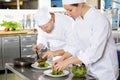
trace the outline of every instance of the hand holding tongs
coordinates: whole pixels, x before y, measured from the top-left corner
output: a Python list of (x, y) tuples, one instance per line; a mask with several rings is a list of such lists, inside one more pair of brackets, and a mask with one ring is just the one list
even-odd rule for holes
[[(41, 54), (46, 51), (46, 49), (49, 50), (50, 50), (50, 44), (51, 43), (47, 42), (47, 48), (45, 49), (42, 49), (40, 50)], [(37, 56), (37, 60), (40, 58), (37, 51), (36, 52)]]

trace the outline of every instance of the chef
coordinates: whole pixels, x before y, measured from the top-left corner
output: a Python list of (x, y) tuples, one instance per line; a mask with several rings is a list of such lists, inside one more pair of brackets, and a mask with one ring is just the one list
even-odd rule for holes
[[(109, 20), (102, 14), (92, 6), (89, 5), (85, 3), (85, 0), (63, 0), (63, 5), (67, 12), (69, 16), (71, 16), (75, 21), (73, 27), (74, 25), (73, 33), (73, 37), (72, 35), (70, 41), (68, 48), (63, 49), (67, 52), (58, 60), (62, 60), (60, 61), (56, 60), (53, 64), (54, 69), (58, 70), (62, 70), (68, 66), (70, 64), (85, 64), (85, 65), (87, 68), (87, 74), (88, 74), (95, 77), (98, 80), (117, 80), (117, 79), (119, 75), (118, 60), (116, 48), (114, 40), (112, 35), (111, 26)], [(75, 48), (75, 47), (80, 50), (71, 50)], [(74, 57), (70, 58), (68, 58), (72, 55)]]
[[(48, 47), (48, 45), (51, 51), (58, 50), (62, 49), (66, 44), (66, 42), (68, 38), (67, 38), (71, 32), (70, 30), (72, 29), (72, 22), (73, 22), (72, 18), (69, 17), (69, 16), (57, 13), (49, 13), (49, 9), (47, 7), (43, 7), (37, 11), (35, 15), (35, 21), (38, 26), (37, 30), (38, 30), (37, 44), (32, 47), (33, 51), (35, 51), (39, 52), (41, 49), (42, 48)], [(49, 53), (51, 53), (52, 52), (47, 52), (46, 54), (49, 58), (49, 55), (53, 55)]]

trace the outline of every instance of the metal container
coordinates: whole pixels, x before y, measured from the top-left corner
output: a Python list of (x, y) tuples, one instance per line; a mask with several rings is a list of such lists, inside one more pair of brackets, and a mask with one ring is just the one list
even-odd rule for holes
[(25, 67), (25, 66), (29, 66), (35, 62), (35, 59), (30, 57), (23, 57), (19, 58), (15, 58), (14, 61), (14, 66)]

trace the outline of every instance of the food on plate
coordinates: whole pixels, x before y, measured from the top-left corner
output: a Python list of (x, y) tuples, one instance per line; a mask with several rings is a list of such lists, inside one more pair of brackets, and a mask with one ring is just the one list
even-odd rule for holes
[(71, 70), (74, 75), (74, 76), (81, 77), (82, 77), (86, 74), (87, 70), (86, 66), (84, 65), (79, 66), (77, 65), (72, 65), (74, 66), (70, 67)]
[(37, 66), (40, 67), (48, 67), (50, 65), (48, 63), (44, 62), (40, 62), (40, 64), (39, 62)]
[(47, 58), (41, 58), (37, 60), (38, 64), (37, 66), (40, 67), (48, 67), (50, 65), (46, 62), (47, 60)]
[(61, 75), (65, 73), (62, 71), (52, 70), (51, 74), (54, 75)]
[(47, 60), (46, 56), (45, 58), (39, 58), (37, 61), (38, 63), (47, 61)]

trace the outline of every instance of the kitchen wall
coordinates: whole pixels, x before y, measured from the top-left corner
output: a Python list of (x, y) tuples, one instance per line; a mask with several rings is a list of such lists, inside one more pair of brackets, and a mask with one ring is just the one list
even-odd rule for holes
[[(13, 20), (11, 21), (16, 21), (21, 23), (22, 24), (24, 29), (34, 29), (36, 27), (34, 19), (34, 14), (36, 13), (37, 9), (0, 9), (0, 22), (1, 24), (3, 20), (9, 21)], [(48, 6), (50, 8), (50, 12), (54, 12), (63, 13), (64, 15), (65, 10), (62, 8), (52, 8), (48, 5), (50, 5), (49, 1), (51, 0), (41, 0), (40, 4), (39, 2), (40, 6), (39, 4), (38, 8), (44, 6)], [(0, 26), (0, 30), (3, 30), (5, 28), (1, 27)]]
[[(8, 9), (6, 10), (0, 10), (0, 22), (1, 24), (3, 20), (10, 21), (15, 21), (19, 22), (23, 25), (24, 29), (32, 29), (36, 26), (34, 22), (34, 15), (36, 11), (37, 10), (19, 10), (13, 9), (15, 10)], [(1, 30), (1, 26), (0, 28)]]
[[(0, 9), (0, 23), (2, 23), (2, 20), (11, 20), (15, 21), (13, 20), (20, 22), (24, 27), (24, 29), (33, 29), (36, 25), (34, 24), (34, 20), (33, 16), (34, 18), (34, 13), (35, 13), (37, 9), (32, 10), (30, 9)], [(51, 12), (55, 12), (64, 13), (65, 12), (64, 8), (60, 7), (51, 7), (51, 0), (38, 0), (38, 5), (39, 3), (38, 8), (39, 8), (43, 6), (48, 6), (49, 7)], [(104, 0), (86, 0), (88, 4), (90, 4), (96, 7), (96, 8), (100, 8), (102, 9), (98, 9), (101, 10), (101, 12), (103, 12), (104, 6)], [(111, 17), (109, 17), (109, 18), (111, 22)], [(0, 26), (0, 31), (2, 29)]]

